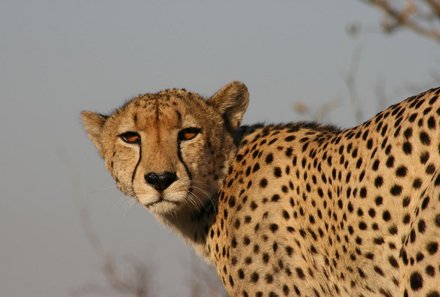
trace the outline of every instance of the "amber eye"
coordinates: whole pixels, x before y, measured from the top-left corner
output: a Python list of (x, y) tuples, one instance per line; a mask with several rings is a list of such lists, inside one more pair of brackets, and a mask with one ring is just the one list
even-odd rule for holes
[(131, 131), (120, 134), (119, 136), (124, 142), (132, 144), (137, 143), (135, 144), (140, 143), (140, 136), (139, 134), (135, 132), (129, 132)]
[(190, 128), (186, 128), (182, 130), (178, 133), (178, 137), (179, 141), (185, 141), (190, 140), (194, 138), (200, 133), (201, 129), (200, 128), (196, 128), (192, 127)]

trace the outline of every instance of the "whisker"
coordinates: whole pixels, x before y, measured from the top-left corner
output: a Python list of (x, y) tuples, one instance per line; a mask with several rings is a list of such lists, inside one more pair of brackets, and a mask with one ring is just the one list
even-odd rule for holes
[[(201, 194), (205, 195), (206, 197), (207, 198), (208, 198), (211, 203), (213, 207), (215, 212), (217, 212), (216, 205), (216, 204), (213, 198), (213, 195), (211, 195), (205, 190), (201, 188), (194, 184), (193, 183), (193, 188), (201, 192)], [(199, 198), (198, 196), (197, 198)]]

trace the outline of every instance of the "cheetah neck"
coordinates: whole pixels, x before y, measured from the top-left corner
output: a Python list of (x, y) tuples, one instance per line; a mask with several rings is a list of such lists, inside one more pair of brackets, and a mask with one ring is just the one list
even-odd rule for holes
[(217, 199), (215, 194), (210, 201), (201, 208), (195, 211), (191, 210), (184, 211), (178, 214), (168, 214), (162, 215), (159, 219), (182, 237), (186, 242), (188, 244), (194, 248), (197, 253), (207, 259), (208, 259), (208, 255), (205, 250), (206, 241), (206, 237), (209, 230), (214, 221), (217, 207)]

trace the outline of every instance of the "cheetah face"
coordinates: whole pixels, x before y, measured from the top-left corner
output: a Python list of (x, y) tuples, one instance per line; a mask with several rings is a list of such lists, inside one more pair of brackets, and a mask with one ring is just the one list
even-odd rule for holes
[(201, 96), (182, 90), (172, 89), (153, 94), (146, 94), (134, 98), (110, 115), (106, 116), (86, 111), (82, 113), (84, 128), (104, 159), (106, 168), (114, 178), (119, 189), (127, 195), (135, 197), (146, 208), (157, 214), (177, 213), (183, 211), (201, 208), (207, 204), (218, 189), (225, 172), (230, 155), (236, 152), (232, 137), (233, 131), (238, 127), (248, 103), (248, 95), (246, 87), (242, 83), (234, 82), (223, 88), (208, 100), (204, 100)]

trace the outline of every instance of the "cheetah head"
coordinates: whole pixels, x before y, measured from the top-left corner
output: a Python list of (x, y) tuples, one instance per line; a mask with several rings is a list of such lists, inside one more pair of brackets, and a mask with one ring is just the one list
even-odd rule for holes
[(104, 115), (88, 111), (82, 111), (82, 119), (85, 130), (104, 160), (106, 169), (111, 173), (119, 189), (127, 195), (135, 197), (143, 206), (156, 214), (177, 214), (181, 211), (196, 210), (206, 205), (217, 191), (228, 166), (228, 160), (236, 150), (232, 135), (239, 126), (248, 104), (248, 92), (246, 86), (239, 82), (232, 82), (221, 89), (211, 97), (206, 100), (199, 95), (182, 89), (165, 90), (158, 93), (141, 95), (132, 99), (110, 115)]

